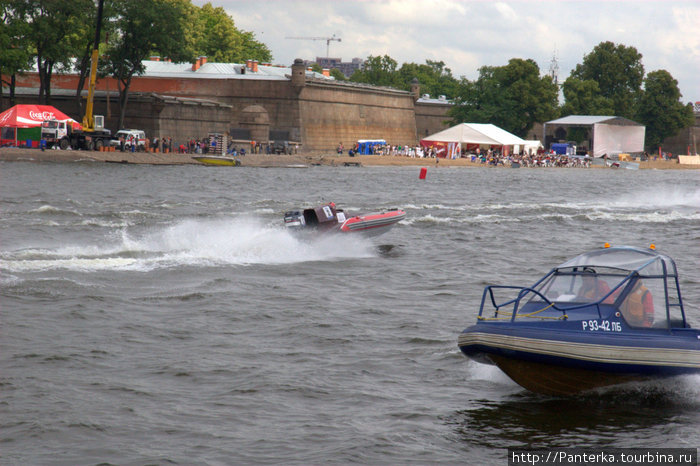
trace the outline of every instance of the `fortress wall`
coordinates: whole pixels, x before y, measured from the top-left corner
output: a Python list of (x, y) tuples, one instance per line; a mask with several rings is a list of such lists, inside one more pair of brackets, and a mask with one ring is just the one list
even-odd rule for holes
[(363, 87), (308, 83), (302, 92), (299, 99), (304, 147), (311, 150), (333, 150), (342, 142), (347, 151), (358, 139), (376, 138), (385, 139), (389, 144), (402, 145), (416, 144), (416, 126), (413, 99), (409, 93), (400, 91), (367, 89)]
[[(135, 76), (132, 83), (124, 126), (144, 129), (149, 137), (204, 137), (209, 132), (219, 132), (242, 126), (245, 110), (254, 105), (263, 107), (268, 115), (270, 130), (289, 131), (289, 140), (301, 142), (304, 150), (334, 150), (340, 141), (349, 149), (358, 139), (381, 138), (394, 145), (417, 145), (417, 118), (413, 96), (405, 91), (308, 79), (302, 86), (296, 86), (288, 79), (259, 79), (238, 77), (210, 79)], [(103, 78), (98, 81), (94, 113), (105, 115), (107, 127), (116, 131), (118, 112), (116, 80)], [(77, 84), (77, 76), (61, 75), (52, 79), (53, 99), (56, 106), (75, 117), (78, 108), (66, 94), (66, 90), (74, 90)], [(438, 111), (438, 115), (425, 115), (423, 121), (433, 120), (431, 129), (444, 120)], [(31, 89), (36, 76), (26, 75), (20, 85), (26, 89)], [(108, 116), (104, 94), (99, 92), (107, 90), (111, 93), (110, 117)], [(186, 99), (198, 99), (200, 102), (187, 102)], [(63, 95), (59, 96), (58, 89), (63, 89)], [(33, 100), (29, 94), (27, 100)]]
[(433, 134), (445, 130), (451, 126), (444, 123), (452, 118), (447, 114), (452, 105), (425, 103), (416, 102), (415, 107), (415, 116), (417, 131), (417, 135), (419, 140)]

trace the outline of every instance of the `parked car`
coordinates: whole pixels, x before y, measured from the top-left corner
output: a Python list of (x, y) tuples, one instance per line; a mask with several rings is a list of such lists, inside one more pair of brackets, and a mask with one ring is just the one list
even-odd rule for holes
[(110, 144), (116, 147), (120, 147), (123, 138), (124, 145), (126, 150), (130, 150), (131, 146), (135, 146), (135, 150), (145, 150), (146, 140), (145, 132), (141, 130), (131, 129), (122, 129), (117, 132)]
[(276, 154), (290, 154), (292, 153), (291, 148), (288, 142), (288, 141), (279, 140), (275, 140), (272, 147), (272, 152)]

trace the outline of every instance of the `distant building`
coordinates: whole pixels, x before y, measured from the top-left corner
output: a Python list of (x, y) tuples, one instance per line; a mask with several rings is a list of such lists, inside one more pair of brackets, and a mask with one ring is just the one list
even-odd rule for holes
[[(416, 145), (421, 136), (444, 128), (450, 103), (444, 98), (431, 99), (420, 95), (420, 84), (414, 80), (409, 91), (336, 80), (323, 74), (311, 72), (299, 58), (290, 66), (276, 66), (249, 60), (245, 64), (209, 62), (206, 57), (200, 57), (192, 63), (174, 63), (158, 56), (143, 62), (145, 73), (133, 77), (123, 127), (144, 129), (149, 137), (170, 137), (179, 144), (212, 132), (228, 133), (231, 140), (264, 142), (273, 141), (291, 141), (299, 144), (302, 151), (333, 151), (341, 141), (347, 148), (360, 139), (381, 138), (394, 145)], [(52, 78), (51, 103), (76, 120), (82, 118), (82, 111), (75, 96), (79, 76), (75, 73), (55, 74)], [(105, 116), (105, 126), (116, 131), (118, 123), (118, 84), (112, 77), (102, 77), (97, 80), (93, 113)], [(16, 103), (37, 103), (39, 91), (38, 73), (31, 71), (18, 76), (15, 92)], [(0, 98), (0, 109), (10, 104), (7, 91)]]
[(330, 69), (337, 69), (343, 73), (348, 79), (355, 71), (363, 69), (362, 68), (365, 61), (359, 58), (353, 58), (351, 62), (342, 62), (342, 58), (322, 57), (316, 57), (316, 62), (320, 67)]

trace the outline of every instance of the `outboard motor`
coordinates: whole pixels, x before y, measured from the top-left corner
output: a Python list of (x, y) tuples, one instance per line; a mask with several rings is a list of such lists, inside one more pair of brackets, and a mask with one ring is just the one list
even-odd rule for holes
[(303, 228), (306, 224), (305, 219), (302, 211), (294, 210), (296, 211), (289, 211), (285, 212), (284, 221), (286, 227), (291, 228)]

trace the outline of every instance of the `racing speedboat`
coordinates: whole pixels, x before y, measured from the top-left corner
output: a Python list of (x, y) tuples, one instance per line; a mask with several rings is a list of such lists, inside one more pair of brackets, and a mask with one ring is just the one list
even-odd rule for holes
[(605, 248), (582, 254), (554, 268), (531, 287), (503, 286), (487, 286), (484, 291), (476, 324), (464, 330), (458, 338), (458, 346), (465, 355), (479, 362), (496, 365), (519, 385), (533, 392), (551, 395), (570, 395), (590, 389), (650, 378), (700, 373), (700, 330), (691, 328), (686, 318), (675, 261), (667, 256), (656, 252), (654, 248), (610, 247), (606, 244)]
[(234, 157), (211, 155), (202, 155), (200, 156), (193, 156), (192, 159), (196, 160), (201, 163), (206, 165), (219, 166), (240, 166), (241, 164), (240, 160), (239, 160)]
[(285, 226), (290, 229), (298, 231), (309, 231), (327, 233), (360, 233), (370, 236), (376, 236), (384, 233), (406, 216), (405, 211), (398, 209), (390, 209), (384, 211), (360, 214), (349, 213), (341, 209), (337, 209), (334, 202), (317, 207), (298, 210), (287, 211), (284, 218)]

